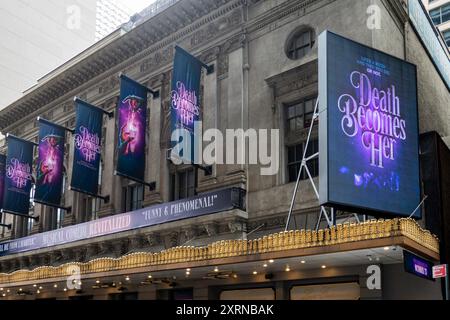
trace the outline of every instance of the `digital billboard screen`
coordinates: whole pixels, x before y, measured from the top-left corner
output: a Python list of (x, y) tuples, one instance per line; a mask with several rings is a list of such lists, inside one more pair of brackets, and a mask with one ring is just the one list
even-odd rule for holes
[[(320, 204), (369, 214), (410, 216), (421, 202), (419, 167), (417, 84), (417, 71), (414, 65), (392, 56), (342, 37), (326, 30), (319, 38), (319, 114), (320, 190)], [(421, 218), (420, 208), (415, 214), (414, 218)]]

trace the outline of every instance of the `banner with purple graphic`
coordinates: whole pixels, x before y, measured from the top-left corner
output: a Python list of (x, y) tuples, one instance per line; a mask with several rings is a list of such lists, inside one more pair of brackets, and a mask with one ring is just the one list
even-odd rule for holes
[(34, 201), (50, 206), (59, 207), (60, 205), (62, 192), (63, 176), (64, 145), (65, 143), (65, 129), (57, 125), (43, 119), (39, 119), (39, 137), (38, 158), (38, 162), (36, 170), (36, 187)]
[[(3, 200), (5, 184), (6, 164), (6, 156), (2, 154), (0, 154), (0, 211), (3, 207)], [(0, 222), (1, 220), (1, 212), (0, 214)]]
[(117, 113), (118, 117), (118, 145), (117, 150), (118, 154), (116, 168), (117, 174), (133, 180), (142, 182), (145, 178), (145, 159), (147, 108), (147, 98), (148, 88), (121, 74), (121, 87)]
[(184, 134), (180, 136), (179, 141), (172, 141), (172, 148), (181, 143), (183, 139), (182, 137), (190, 138), (190, 150), (182, 150), (179, 155), (184, 163), (194, 163), (195, 155), (195, 144), (198, 138), (195, 133), (194, 128), (194, 122), (201, 121), (200, 88), (201, 71), (203, 63), (191, 55), (180, 47), (175, 47), (175, 54), (171, 90), (171, 133), (178, 129), (182, 130)]
[[(330, 32), (324, 32), (319, 38), (319, 102), (320, 122), (319, 126), (320, 160), (320, 204), (369, 214), (410, 216), (421, 202), (419, 167), (417, 86), (416, 66), (402, 60), (339, 36)], [(422, 217), (419, 209), (415, 214), (416, 219)]]
[(6, 168), (3, 203), (3, 210), (6, 212), (28, 215), (30, 206), (30, 193), (33, 181), (32, 173), (33, 153), (34, 143), (9, 135), (7, 137), (7, 144), (8, 148), (6, 162)]
[(74, 155), (72, 171), (71, 186), (72, 190), (91, 195), (97, 196), (98, 192), (99, 176), (99, 169), (101, 153), (102, 127), (104, 110), (89, 104), (81, 100), (75, 99), (76, 109), (76, 123), (74, 137)]

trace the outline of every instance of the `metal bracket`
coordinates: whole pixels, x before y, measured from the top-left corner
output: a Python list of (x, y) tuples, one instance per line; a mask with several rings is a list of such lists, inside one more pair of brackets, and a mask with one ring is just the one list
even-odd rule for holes
[[(295, 186), (292, 198), (288, 216), (286, 224), (285, 231), (288, 231), (295, 203), (296, 198), (298, 191), (303, 170), (305, 171), (312, 186), (317, 199), (319, 199), (319, 193), (307, 165), (308, 162), (315, 159), (319, 157), (319, 153), (317, 153), (308, 157), (306, 156), (311, 137), (312, 131), (314, 127), (315, 123), (319, 116), (318, 109), (319, 99), (317, 99), (314, 110), (314, 113), (309, 130), (306, 142), (303, 153), (303, 155), (299, 172)], [(334, 225), (336, 220), (335, 216), (334, 209), (332, 209), (332, 215), (331, 220), (325, 208), (322, 206), (318, 220), (316, 225), (316, 229), (320, 228), (320, 223), (323, 215), (325, 217), (327, 222), (330, 227)]]

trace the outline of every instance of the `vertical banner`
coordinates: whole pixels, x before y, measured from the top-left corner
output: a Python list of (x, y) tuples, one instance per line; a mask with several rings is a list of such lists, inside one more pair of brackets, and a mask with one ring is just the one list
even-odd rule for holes
[(325, 31), (319, 37), (319, 107), (320, 119), (319, 123), (320, 163), (320, 204), (366, 214), (371, 213), (381, 216), (402, 216), (409, 217), (413, 212), (415, 218), (421, 218), (421, 210), (415, 210), (421, 201), (419, 166), (417, 79), (416, 66), (390, 55), (342, 37), (333, 33)]
[[(6, 156), (1, 154), (0, 155), (0, 211), (3, 207), (3, 201), (5, 184), (6, 164)], [(0, 222), (1, 220), (1, 212), (0, 214)]]
[(145, 157), (146, 135), (147, 105), (147, 97), (148, 89), (144, 86), (133, 80), (121, 74), (120, 99), (117, 107), (118, 123), (118, 147), (117, 149), (118, 155), (116, 167), (116, 174), (126, 177), (132, 180), (143, 182), (145, 178)]
[(57, 125), (42, 119), (39, 119), (39, 135), (38, 158), (38, 165), (36, 169), (36, 180), (35, 201), (44, 204), (51, 206), (59, 207), (61, 200), (63, 177), (63, 163), (64, 155), (65, 133), (65, 129)]
[(104, 111), (79, 99), (75, 99), (76, 111), (76, 123), (74, 137), (74, 155), (72, 171), (71, 185), (71, 189), (78, 192), (89, 194), (94, 196), (98, 196), (98, 190), (99, 170), (101, 151), (102, 127), (103, 117)]
[[(172, 149), (176, 154), (178, 150), (178, 155), (184, 163), (194, 163), (195, 146), (198, 138), (194, 129), (194, 123), (201, 120), (201, 108), (199, 99), (200, 93), (200, 87), (201, 71), (203, 63), (179, 47), (175, 47), (176, 51), (174, 61), (171, 89), (171, 131), (172, 135), (176, 130), (182, 130), (175, 136), (179, 137), (178, 141), (172, 141)], [(186, 146), (180, 152), (180, 145)], [(189, 141), (184, 141), (185, 138)]]
[(34, 144), (30, 142), (8, 135), (7, 140), (8, 149), (7, 153), (6, 164), (5, 187), (3, 201), (3, 211), (25, 215), (29, 215), (30, 199), (30, 193), (32, 185), (32, 174), (33, 152)]

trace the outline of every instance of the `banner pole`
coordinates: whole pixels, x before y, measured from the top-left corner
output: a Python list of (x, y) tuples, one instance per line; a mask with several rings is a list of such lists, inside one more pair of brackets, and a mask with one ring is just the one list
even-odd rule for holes
[(40, 117), (39, 115), (36, 120), (39, 121), (43, 120), (41, 121), (47, 122), (52, 125), (57, 126), (67, 131), (72, 133), (73, 135), (75, 132), (75, 130), (73, 129), (68, 128), (62, 125), (57, 124), (45, 119)]
[(6, 138), (11, 137), (24, 142), (29, 143), (35, 146), (39, 146), (40, 145), (36, 143), (32, 141), (31, 141), (21, 138), (20, 138), (9, 133), (7, 133), (6, 136)]
[(97, 106), (91, 104), (77, 97), (74, 97), (74, 102), (81, 103), (89, 106), (93, 108), (95, 108), (101, 111), (105, 114), (110, 118), (113, 118), (114, 116), (114, 111), (110, 112), (107, 111)]
[(116, 170), (115, 170), (113, 174), (116, 176), (119, 176), (136, 182), (145, 186), (149, 187), (150, 191), (154, 191), (156, 188), (156, 183), (155, 181), (151, 182), (146, 182), (129, 176), (121, 173)]
[(186, 50), (181, 47), (177, 45), (176, 44), (175, 48), (181, 51), (185, 54), (192, 57), (194, 59), (198, 61), (202, 66), (203, 67), (207, 70), (207, 73), (208, 75), (213, 73), (215, 69), (214, 66), (214, 64), (210, 65), (208, 65), (203, 62), (199, 59), (197, 58)]
[(153, 90), (137, 81), (127, 76), (121, 72), (120, 74), (119, 72), (119, 78), (124, 79), (128, 81), (132, 82), (144, 88), (152, 94), (154, 99), (159, 98), (160, 94), (159, 91), (157, 91)]
[(0, 224), (0, 227), (7, 228), (9, 230), (13, 229), (12, 228), (12, 224)]
[(2, 213), (11, 214), (9, 215), (19, 216), (25, 218), (32, 219), (37, 222), (39, 221), (39, 217), (34, 217), (29, 215), (13, 212), (2, 209), (1, 212)]

